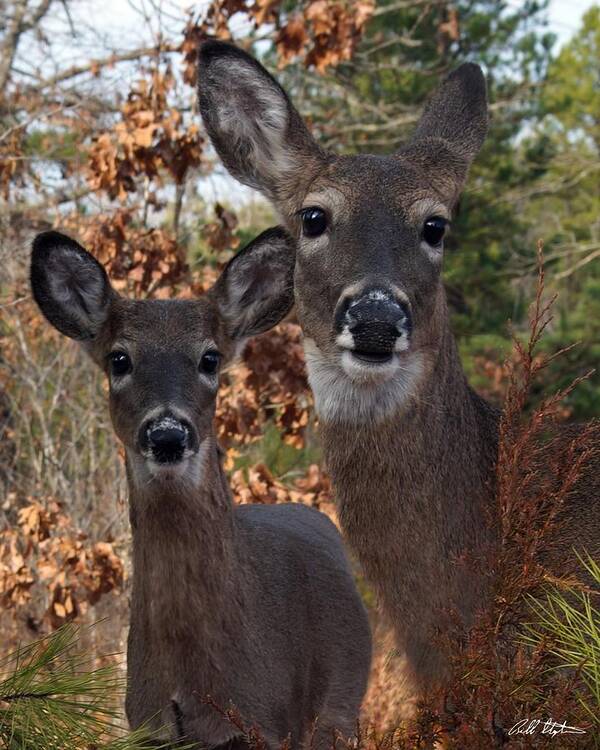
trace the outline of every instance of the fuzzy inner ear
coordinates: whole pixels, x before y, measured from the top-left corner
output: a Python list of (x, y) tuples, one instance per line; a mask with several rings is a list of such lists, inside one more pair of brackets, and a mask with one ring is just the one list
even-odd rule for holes
[(277, 227), (266, 230), (234, 257), (228, 264), (217, 281), (212, 291), (232, 339), (237, 340), (269, 330), (284, 318), (294, 304), (293, 279), (295, 260), (295, 245), (292, 239), (282, 228)]
[(111, 296), (114, 294), (105, 271), (98, 261), (71, 238), (57, 232), (52, 231), (39, 234), (33, 242), (30, 277), (33, 296), (41, 311), (51, 324), (66, 336), (83, 342), (93, 340), (108, 317)]
[(323, 159), (324, 155), (310, 135), (302, 119), (290, 102), (283, 89), (261, 64), (245, 52), (230, 44), (211, 39), (200, 46), (198, 66), (198, 88), (200, 112), (212, 143), (229, 172), (240, 181), (261, 191), (274, 201), (285, 200), (294, 192), (310, 164)]

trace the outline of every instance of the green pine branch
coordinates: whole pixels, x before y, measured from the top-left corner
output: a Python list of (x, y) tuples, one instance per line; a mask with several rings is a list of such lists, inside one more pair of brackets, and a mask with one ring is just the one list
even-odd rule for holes
[[(543, 644), (545, 649), (555, 657), (558, 669), (568, 669), (579, 674), (577, 698), (594, 723), (600, 724), (600, 610), (597, 605), (593, 593), (573, 588), (565, 590), (554, 587), (546, 593), (546, 600), (532, 600), (531, 605), (536, 617), (536, 623), (528, 626), (525, 641), (535, 645)], [(581, 562), (597, 585), (600, 586), (600, 564), (587, 555), (586, 559), (580, 558)]]
[(127, 733), (122, 728), (118, 707), (119, 699), (124, 694), (125, 682), (115, 666), (90, 668), (90, 658), (77, 652), (79, 628), (68, 625), (47, 636), (19, 649), (0, 660), (0, 747), (10, 750), (117, 750), (148, 750), (166, 746), (156, 742), (143, 730)]

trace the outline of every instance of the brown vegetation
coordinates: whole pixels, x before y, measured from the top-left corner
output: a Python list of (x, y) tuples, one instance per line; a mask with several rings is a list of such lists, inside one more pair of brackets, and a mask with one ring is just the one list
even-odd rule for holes
[[(192, 295), (215, 277), (214, 264), (239, 241), (239, 226), (229, 210), (217, 209), (200, 248), (190, 239), (197, 226), (183, 222), (182, 203), (197, 200), (189, 188), (190, 178), (213, 169), (191, 108), (197, 42), (208, 34), (229, 37), (228, 21), (238, 10), (247, 12), (256, 30), (271, 22), (281, 64), (297, 55), (318, 70), (349, 58), (374, 7), (370, 2), (349, 4), (326, 0), (304, 3), (302, 16), (284, 17), (279, 2), (212, 2), (207, 18), (191, 17), (180, 38), (168, 39), (158, 33), (155, 45), (82, 62), (28, 83), (11, 81), (3, 63), (18, 54), (19, 39), (37, 25), (52, 3), (40, 3), (38, 18), (30, 7), (0, 64), (0, 189), (3, 195), (0, 264), (0, 628), (2, 651), (68, 621), (104, 621), (86, 637), (91, 654), (123, 652), (128, 610), (129, 533), (123, 469), (104, 405), (104, 382), (78, 348), (51, 332), (33, 308), (27, 281), (30, 234), (51, 224), (77, 236), (105, 264), (122, 291), (138, 295)], [(576, 700), (577, 673), (558, 675), (547, 671), (553, 660), (547, 651), (515, 646), (514, 637), (527, 597), (548, 580), (538, 554), (555, 529), (565, 495), (592, 458), (599, 431), (597, 422), (566, 442), (543, 438), (551, 425), (565, 416), (559, 392), (530, 411), (531, 386), (547, 362), (534, 350), (550, 313), (542, 298), (543, 284), (535, 304), (529, 345), (516, 344), (505, 404), (498, 475), (498, 509), (504, 521), (501, 557), (485, 563), (494, 574), (494, 596), (464, 643), (450, 643), (455, 678), (449, 696), (434, 696), (416, 709), (417, 722), (411, 730), (394, 729), (405, 709), (403, 689), (395, 683), (393, 650), (373, 607), (379, 645), (358, 744), (384, 750), (428, 747), (435, 735), (445, 735), (446, 747), (464, 750), (497, 747), (586, 747), (578, 737), (508, 737), (513, 720), (528, 716), (552, 717), (590, 729), (589, 718)], [(312, 437), (312, 400), (306, 381), (298, 325), (289, 321), (250, 343), (240, 362), (225, 375), (216, 422), (234, 492), (240, 502), (303, 502), (335, 515), (329, 482), (319, 467)], [(136, 64), (135, 80), (119, 79), (127, 84), (122, 103), (108, 110), (99, 84), (131, 60)], [(265, 459), (263, 437), (271, 427), (283, 437), (274, 454), (290, 456), (283, 470)], [(505, 390), (497, 366), (486, 363), (492, 390)], [(56, 167), (69, 189), (57, 189), (49, 176)], [(203, 251), (211, 253), (211, 264), (193, 263)], [(31, 121), (39, 125), (32, 138)]]

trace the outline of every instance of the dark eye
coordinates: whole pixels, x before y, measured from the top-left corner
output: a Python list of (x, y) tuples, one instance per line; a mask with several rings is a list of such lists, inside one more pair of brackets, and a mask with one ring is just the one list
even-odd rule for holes
[(209, 350), (202, 356), (199, 367), (200, 371), (206, 374), (213, 374), (217, 371), (220, 361), (220, 355), (218, 351), (214, 350)]
[(301, 214), (303, 233), (306, 237), (317, 237), (324, 233), (327, 227), (327, 217), (325, 211), (316, 207), (312, 207), (301, 210)]
[(448, 221), (442, 217), (434, 216), (426, 220), (423, 227), (422, 237), (430, 246), (434, 247), (438, 246), (442, 242), (448, 223)]
[(132, 368), (131, 358), (123, 351), (114, 351), (109, 356), (111, 370), (112, 376), (122, 376), (130, 372)]

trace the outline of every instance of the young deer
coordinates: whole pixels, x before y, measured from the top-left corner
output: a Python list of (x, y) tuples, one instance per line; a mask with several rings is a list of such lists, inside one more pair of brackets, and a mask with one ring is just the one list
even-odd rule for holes
[(102, 266), (75, 241), (53, 231), (39, 235), (32, 246), (31, 283), (34, 297), (46, 319), (62, 333), (79, 341), (108, 376), (110, 412), (115, 432), (125, 447), (133, 546), (133, 583), (128, 651), (127, 717), (134, 729), (146, 722), (169, 742), (187, 741), (210, 749), (236, 740), (239, 731), (204, 700), (207, 695), (221, 708), (237, 707), (244, 721), (258, 726), (269, 747), (276, 748), (290, 734), (292, 749), (304, 744), (316, 720), (313, 742), (319, 748), (331, 741), (334, 730), (351, 735), (366, 685), (370, 662), (370, 632), (366, 613), (354, 584), (339, 534), (327, 517), (312, 508), (296, 505), (234, 507), (221, 462), (213, 425), (219, 368), (233, 357), (241, 341), (276, 324), (291, 306), (291, 240), (280, 230), (267, 230), (233, 259), (211, 290), (199, 300), (129, 300), (115, 293)]
[[(304, 333), (307, 367), (319, 419), (325, 460), (334, 484), (342, 528), (378, 591), (419, 687), (428, 687), (444, 676), (444, 660), (432, 636), (446, 624), (449, 611), (470, 622), (485, 589), (483, 572), (455, 562), (464, 552), (477, 554), (489, 541), (489, 517), (493, 504), (499, 414), (468, 387), (452, 333), (441, 275), (444, 235), (470, 166), (483, 142), (487, 127), (486, 85), (479, 66), (466, 63), (450, 74), (429, 102), (410, 141), (392, 156), (337, 156), (321, 150), (280, 86), (256, 60), (231, 45), (213, 40), (202, 44), (199, 56), (199, 102), (206, 129), (226, 168), (239, 180), (260, 190), (272, 201), (297, 242), (294, 277), (297, 312)], [(560, 552), (572, 558), (572, 543), (597, 555), (600, 551), (600, 517), (598, 471), (567, 507)]]

